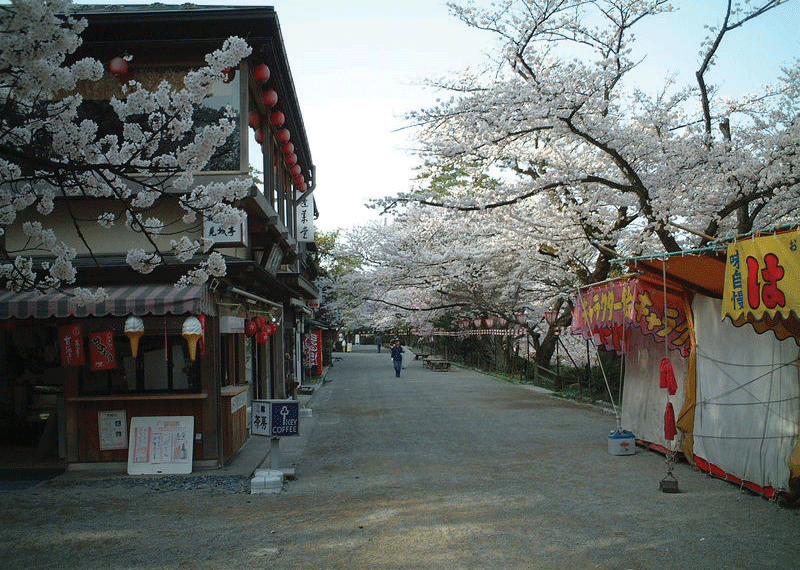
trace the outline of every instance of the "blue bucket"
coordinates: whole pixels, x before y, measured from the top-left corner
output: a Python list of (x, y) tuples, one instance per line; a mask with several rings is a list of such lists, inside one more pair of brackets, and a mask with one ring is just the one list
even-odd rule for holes
[(608, 452), (612, 455), (631, 455), (635, 454), (636, 448), (635, 437), (633, 433), (627, 430), (617, 429), (610, 432), (608, 436)]

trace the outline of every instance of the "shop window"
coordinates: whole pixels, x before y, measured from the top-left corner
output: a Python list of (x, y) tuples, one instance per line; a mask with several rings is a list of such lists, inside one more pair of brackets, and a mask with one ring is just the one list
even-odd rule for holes
[(139, 392), (197, 392), (200, 388), (200, 369), (199, 364), (201, 357), (199, 350), (196, 361), (191, 361), (186, 340), (179, 335), (157, 336), (142, 336), (137, 359), (132, 356), (129, 339), (124, 336), (115, 337), (115, 347), (119, 366), (110, 370), (93, 371), (87, 367), (82, 368), (80, 383), (81, 394), (117, 394)]

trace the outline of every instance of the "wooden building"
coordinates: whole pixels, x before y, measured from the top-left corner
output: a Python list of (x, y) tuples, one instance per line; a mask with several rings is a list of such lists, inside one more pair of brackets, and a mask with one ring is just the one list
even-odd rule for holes
[[(248, 196), (238, 204), (248, 215), (243, 228), (215, 228), (209, 222), (181, 228), (183, 233), (213, 239), (226, 260), (227, 275), (204, 284), (178, 289), (172, 284), (190, 266), (173, 259), (146, 276), (132, 271), (125, 262), (126, 251), (138, 245), (136, 236), (122, 229), (114, 234), (91, 223), (68, 230), (75, 223), (66, 211), (103, 212), (100, 198), (59, 197), (46, 223), (72, 233), (78, 271), (76, 286), (105, 288), (108, 300), (89, 306), (76, 303), (67, 291), (41, 295), (8, 291), (0, 295), (0, 367), (0, 444), (31, 452), (17, 463), (57, 462), (69, 468), (124, 466), (133, 442), (126, 441), (132, 417), (192, 417), (191, 457), (194, 467), (220, 465), (236, 454), (248, 437), (247, 406), (252, 399), (291, 397), (302, 367), (301, 340), (308, 301), (316, 299), (313, 232), (301, 221), (313, 215), (314, 167), (276, 13), (271, 7), (152, 6), (79, 6), (76, 11), (89, 22), (76, 58), (90, 56), (106, 63), (123, 54), (132, 56), (125, 79), (109, 71), (101, 81), (82, 87), (89, 111), (101, 109), (129, 78), (151, 87), (164, 80), (176, 82), (231, 36), (245, 37), (253, 50), (206, 105), (210, 116), (226, 105), (238, 112), (239, 126), (218, 157), (196, 179), (200, 184), (261, 171)], [(35, 212), (23, 215), (5, 233), (7, 249), (26, 251), (21, 223), (38, 219)], [(159, 208), (177, 210), (181, 191), (173, 188), (160, 200)], [(292, 137), (291, 161), (286, 150), (286, 136)], [(202, 337), (191, 336), (199, 322)], [(269, 120), (279, 110), (284, 121)], [(83, 238), (92, 243), (91, 253), (83, 245)], [(131, 322), (144, 333), (132, 334)]]

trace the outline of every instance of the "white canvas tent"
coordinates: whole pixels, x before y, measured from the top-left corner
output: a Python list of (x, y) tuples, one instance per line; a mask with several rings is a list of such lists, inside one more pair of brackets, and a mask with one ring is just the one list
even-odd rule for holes
[[(656, 341), (645, 329), (621, 321), (589, 324), (590, 319), (577, 308), (587, 308), (587, 301), (608, 288), (604, 283), (580, 292), (572, 331), (625, 355), (621, 426), (635, 433), (638, 443), (667, 452), (677, 449), (703, 470), (765, 495), (800, 497), (800, 283), (800, 234), (794, 229), (787, 233), (739, 241), (722, 250), (629, 260), (628, 265), (655, 282), (668, 287), (684, 298), (691, 348), (688, 355)], [(677, 381), (678, 390), (670, 397), (660, 385), (660, 361), (668, 355)], [(667, 402), (673, 405), (679, 431), (676, 440), (667, 440), (664, 431), (664, 413)], [(597, 331), (616, 326), (621, 330), (600, 338)], [(737, 314), (728, 306), (737, 302), (745, 307)], [(614, 346), (607, 340), (614, 336)], [(769, 310), (758, 304), (769, 304)]]

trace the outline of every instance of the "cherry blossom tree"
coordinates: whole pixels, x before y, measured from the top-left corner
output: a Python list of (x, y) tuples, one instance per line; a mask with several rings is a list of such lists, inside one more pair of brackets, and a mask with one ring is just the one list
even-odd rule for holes
[[(544, 312), (554, 307), (568, 314), (569, 300), (575, 295), (578, 275), (587, 271), (593, 256), (579, 234), (580, 228), (562, 216), (548, 216), (547, 195), (502, 209), (468, 212), (411, 205), (392, 213), (391, 219), (362, 226), (349, 231), (338, 248), (338, 254), (360, 262), (361, 268), (337, 280), (336, 289), (341, 311), (351, 320), (366, 326), (416, 330), (422, 337), (432, 334), (434, 328), (443, 328), (454, 333), (461, 330), (460, 323), (478, 318), (490, 318), (512, 329), (522, 328), (524, 332), (504, 339), (503, 350), (508, 354), (530, 337), (535, 358), (543, 365), (550, 361), (557, 341), (554, 330), (545, 324)], [(532, 206), (546, 214), (534, 223), (520, 224), (519, 219), (530, 219)], [(445, 191), (450, 194), (460, 191), (460, 186), (450, 178)], [(554, 227), (560, 228), (557, 237), (551, 232)]]
[[(212, 245), (183, 235), (174, 235), (167, 252), (155, 242), (176, 222), (193, 225), (202, 215), (223, 226), (237, 225), (244, 214), (232, 204), (245, 195), (252, 183), (249, 178), (237, 178), (225, 183), (199, 184), (195, 177), (233, 134), (238, 119), (230, 109), (206, 124), (198, 125), (195, 119), (198, 106), (213, 93), (214, 88), (251, 50), (242, 38), (229, 38), (218, 50), (206, 57), (206, 65), (187, 74), (182, 88), (175, 88), (165, 81), (152, 90), (132, 80), (125, 85), (123, 97), (113, 98), (108, 109), (118, 127), (109, 131), (87, 112), (79, 85), (99, 81), (107, 71), (99, 60), (72, 57), (81, 44), (81, 34), (88, 23), (72, 14), (69, 0), (15, 0), (0, 7), (0, 205), (0, 232), (16, 223), (25, 212), (34, 211), (45, 217), (53, 213), (59, 197), (101, 198), (108, 206), (93, 222), (104, 228), (121, 226), (144, 237), (150, 247), (133, 249), (126, 254), (129, 266), (145, 274), (164, 263), (167, 254), (184, 263), (205, 250)], [(61, 288), (75, 281), (75, 249), (43, 222), (25, 222), (23, 228), (28, 240), (26, 250), (36, 250), (48, 259), (40, 265), (0, 244), (0, 274), (10, 288), (21, 290)], [(225, 273), (224, 258), (211, 252), (186, 273), (179, 283), (199, 282)], [(163, 219), (154, 213), (156, 203), (169, 188), (180, 193), (180, 219)], [(79, 290), (78, 295), (93, 300), (102, 299), (102, 291)], [(93, 244), (78, 230), (86, 250), (92, 252)], [(78, 213), (70, 212), (78, 228)]]
[[(675, 252), (708, 244), (711, 240), (799, 221), (798, 152), (800, 66), (789, 67), (774, 85), (736, 99), (720, 97), (713, 85), (715, 60), (731, 35), (789, 0), (727, 3), (717, 27), (710, 27), (692, 83), (682, 84), (664, 69), (664, 83), (646, 91), (631, 79), (639, 67), (634, 32), (646, 21), (663, 17), (672, 8), (665, 0), (507, 0), (479, 10), (473, 3), (449, 6), (466, 24), (497, 35), (501, 47), (488, 65), (429, 83), (451, 96), (408, 117), (419, 133), (420, 155), (426, 162), (425, 173), (411, 191), (376, 202), (388, 212), (400, 212), (390, 223), (360, 230), (350, 235), (365, 268), (347, 284), (365, 315), (392, 309), (405, 318), (433, 322), (444, 314), (505, 314), (525, 308), (540, 326), (544, 310), (557, 310), (557, 326), (568, 325), (576, 288), (612, 277), (620, 271), (614, 259), (648, 253)], [(555, 344), (555, 327), (543, 327), (536, 359), (547, 364)]]
[[(681, 85), (665, 70), (664, 83), (646, 91), (630, 80), (640, 63), (634, 56), (636, 29), (648, 20), (661, 17), (672, 8), (666, 0), (506, 0), (481, 10), (472, 3), (449, 6), (465, 24), (497, 35), (501, 47), (487, 69), (470, 70), (429, 84), (451, 95), (434, 106), (411, 114), (409, 119), (419, 130), (420, 156), (443, 171), (457, 163), (470, 171), (473, 181), (489, 173), (498, 185), (457, 184), (443, 192), (426, 178), (413, 191), (378, 202), (388, 210), (400, 203), (414, 203), (464, 213), (460, 229), (470, 225), (469, 212), (506, 211), (495, 231), (515, 235), (507, 241), (508, 247), (535, 233), (540, 255), (549, 256), (560, 274), (553, 280), (573, 286), (600, 281), (613, 275), (613, 259), (647, 253), (674, 252), (705, 245), (712, 240), (800, 221), (800, 162), (798, 158), (800, 66), (796, 61), (773, 86), (736, 98), (721, 98), (714, 87), (713, 66), (729, 35), (789, 1), (727, 2), (718, 27), (709, 27), (692, 84)], [(569, 324), (569, 296), (542, 296), (539, 303), (560, 310), (559, 325)], [(489, 239), (479, 238), (481, 244), (491, 248)]]
[(421, 155), (446, 162), (454, 160), (504, 172), (506, 185), (489, 195), (474, 192), (437, 200), (421, 191), (400, 198), (464, 211), (504, 207), (544, 193), (551, 195), (564, 213), (580, 223), (588, 240), (596, 246), (602, 256), (656, 249), (674, 252), (715, 238), (798, 221), (798, 63), (786, 71), (778, 84), (736, 99), (719, 99), (709, 81), (715, 58), (730, 33), (790, 0), (763, 1), (756, 5), (728, 2), (721, 25), (712, 28), (701, 49), (701, 62), (695, 74), (697, 85), (675, 85), (670, 78), (649, 94), (625, 81), (638, 67), (632, 56), (636, 26), (671, 9), (667, 0), (530, 0), (500, 2), (485, 10), (451, 4), (452, 11), (468, 25), (495, 33), (503, 43), (497, 72), (465, 74), (433, 84), (454, 94), (452, 99), (410, 116), (421, 128)]

